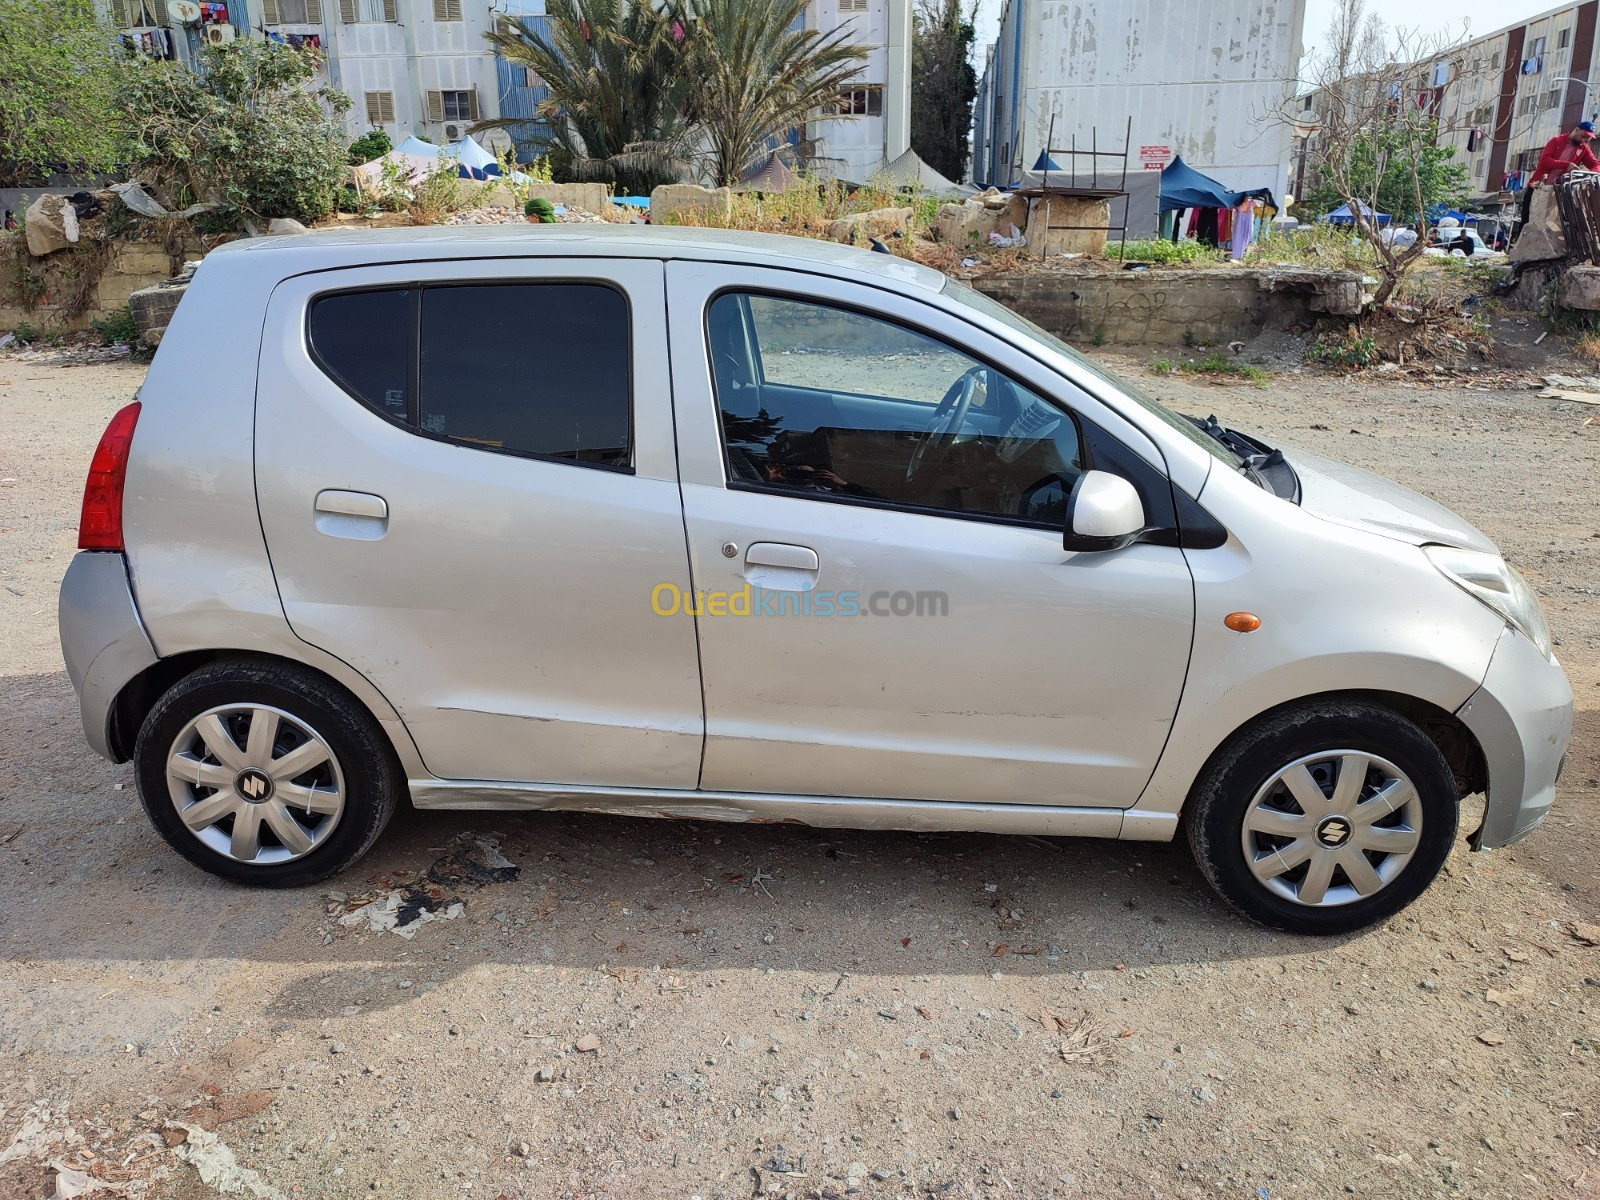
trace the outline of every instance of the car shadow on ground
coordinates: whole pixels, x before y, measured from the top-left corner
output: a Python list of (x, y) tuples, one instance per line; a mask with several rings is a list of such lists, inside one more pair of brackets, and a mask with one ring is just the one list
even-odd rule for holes
[[(9, 748), (0, 793), (0, 956), (10, 960), (219, 960), (306, 965), (329, 976), (306, 975), (280, 1002), (298, 1011), (332, 1002), (345, 990), (336, 977), (370, 975), (372, 962), (403, 961), (443, 978), (485, 963), (554, 965), (627, 972), (798, 971), (822, 973), (1061, 976), (1101, 970), (1188, 969), (1223, 960), (1318, 953), (1348, 939), (1310, 939), (1263, 930), (1232, 913), (1206, 887), (1184, 845), (969, 834), (922, 834), (726, 824), (539, 812), (401, 812), (363, 861), (314, 888), (261, 890), (225, 883), (187, 864), (151, 830), (134, 792), (129, 767), (103, 763), (83, 745), (76, 703), (63, 673), (0, 679), (0, 740)], [(357, 897), (431, 883), (435, 907), (462, 900), (460, 916), (421, 926), (410, 940), (337, 920)], [(486, 884), (429, 871), (444, 858), (487, 841), (516, 868), (515, 878)]]

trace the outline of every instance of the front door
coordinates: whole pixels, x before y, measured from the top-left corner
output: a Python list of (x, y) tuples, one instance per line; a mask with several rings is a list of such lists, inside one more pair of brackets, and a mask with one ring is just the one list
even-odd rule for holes
[(329, 272), (286, 281), (273, 293), (266, 322), (257, 401), (256, 475), (263, 528), (288, 622), (300, 638), (347, 661), (381, 689), (405, 721), (429, 770), (440, 778), (692, 789), (698, 774), (703, 725), (693, 619), (651, 617), (648, 595), (660, 583), (688, 585), (688, 568), (672, 441), (661, 264), (655, 261), (533, 259), (472, 262), (469, 282), (455, 262)]
[(1007, 344), (939, 307), (875, 288), (786, 272), (669, 262), (668, 299), (683, 496), (699, 631), (708, 730), (701, 786), (706, 789), (968, 802), (1127, 807), (1135, 802), (1161, 753), (1180, 695), (1192, 637), (1193, 582), (1178, 548), (1141, 544), (1111, 553), (1069, 553), (1061, 548), (1065, 495), (1112, 430), (1122, 446), (1159, 464), (1157, 449), (1119, 417)]

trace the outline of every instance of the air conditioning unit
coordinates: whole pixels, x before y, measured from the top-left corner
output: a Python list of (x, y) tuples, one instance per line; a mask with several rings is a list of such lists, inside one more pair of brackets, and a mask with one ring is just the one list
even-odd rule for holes
[(447, 124), (444, 128), (444, 132), (446, 139), (453, 142), (460, 139), (460, 133), (459, 126), (452, 124)]
[(235, 40), (237, 33), (236, 29), (230, 24), (215, 24), (206, 26), (205, 37), (208, 43), (212, 45), (222, 45)]

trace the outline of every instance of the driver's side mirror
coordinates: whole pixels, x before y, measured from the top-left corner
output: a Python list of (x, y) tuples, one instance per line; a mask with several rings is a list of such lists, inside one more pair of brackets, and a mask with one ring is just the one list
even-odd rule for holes
[(1119, 549), (1132, 543), (1145, 530), (1146, 520), (1141, 500), (1132, 484), (1120, 476), (1102, 471), (1090, 470), (1081, 474), (1074, 484), (1067, 501), (1063, 546), (1068, 551), (1105, 551)]

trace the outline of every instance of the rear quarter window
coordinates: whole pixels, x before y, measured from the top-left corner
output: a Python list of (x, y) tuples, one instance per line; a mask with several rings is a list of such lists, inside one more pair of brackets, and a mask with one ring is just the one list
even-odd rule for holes
[(411, 293), (407, 289), (391, 289), (331, 294), (315, 299), (309, 315), (309, 340), (317, 365), (353, 396), (376, 411), (401, 422), (407, 419), (407, 391), (411, 335), (410, 322)]

